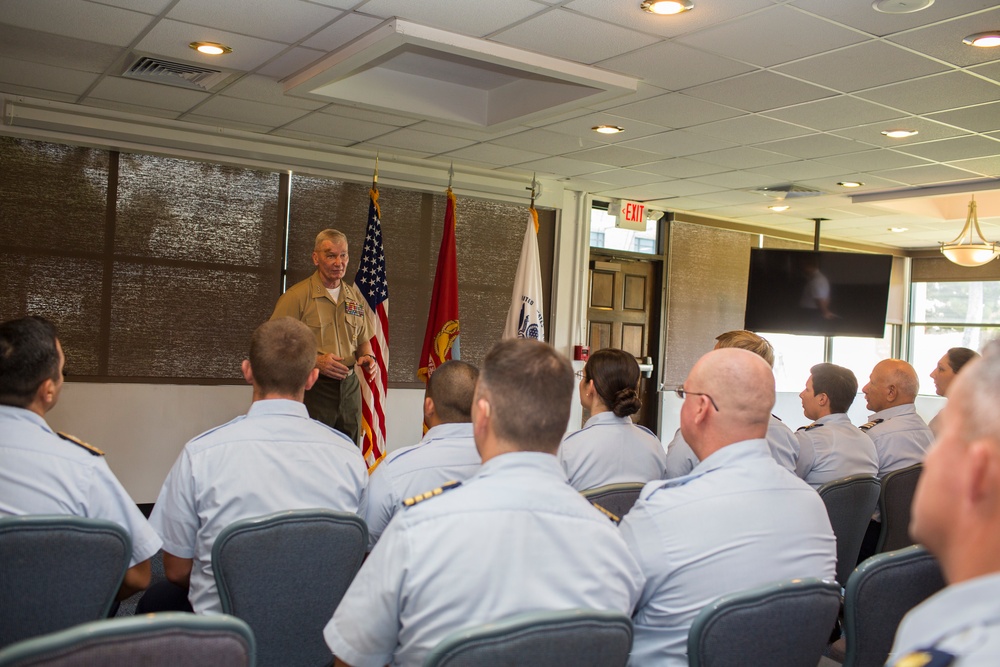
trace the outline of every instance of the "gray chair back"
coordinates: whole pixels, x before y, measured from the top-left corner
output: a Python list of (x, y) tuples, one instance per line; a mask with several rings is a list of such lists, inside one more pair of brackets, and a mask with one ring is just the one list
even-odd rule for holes
[(908, 530), (911, 513), (911, 506), (917, 483), (922, 472), (923, 465), (919, 463), (912, 466), (891, 472), (885, 475), (881, 482), (881, 491), (879, 497), (879, 505), (881, 517), (881, 528), (876, 552), (880, 553), (902, 549), (915, 543), (909, 536)]
[(797, 579), (761, 587), (724, 597), (702, 609), (691, 626), (688, 637), (688, 667), (744, 667), (748, 665), (766, 665), (770, 667), (817, 667), (836, 622), (840, 605), (840, 588), (837, 583), (818, 579)]
[(826, 507), (830, 521), (837, 543), (837, 562), (836, 573), (838, 582), (843, 586), (856, 566), (863, 539), (876, 506), (880, 490), (879, 480), (874, 477), (865, 475), (855, 475), (827, 483), (818, 488), (818, 492)]
[(321, 633), (363, 562), (368, 542), (368, 533), (364, 520), (353, 514), (323, 509), (310, 509), (280, 512), (233, 523), (220, 533), (213, 546), (212, 562), (223, 611), (246, 621), (253, 630), (257, 644), (257, 662), (261, 667), (295, 665), (303, 667), (329, 665), (333, 659)]
[(624, 667), (627, 663), (632, 643), (632, 624), (629, 617), (617, 612), (577, 609), (555, 612), (534, 612), (514, 616), (479, 627), (460, 630), (445, 637), (425, 658), (424, 667)]
[(592, 503), (599, 505), (620, 518), (624, 517), (636, 502), (645, 483), (639, 482), (632, 483), (618, 483), (586, 490), (581, 493)]
[(72, 516), (35, 515), (0, 518), (0, 648), (25, 639), (107, 617), (131, 559), (131, 539), (125, 528), (113, 522)]
[(137, 665), (146, 667), (254, 667), (254, 639), (250, 628), (239, 619), (223, 615), (204, 616), (175, 612), (162, 613), (93, 621), (69, 629), (20, 642), (0, 651), (0, 667), (99, 667)]
[(880, 667), (886, 663), (899, 623), (908, 611), (944, 587), (945, 583), (938, 562), (921, 546), (912, 546), (900, 550), (876, 555), (862, 562), (848, 580), (845, 593), (844, 614), (844, 625), (846, 649), (844, 667)]

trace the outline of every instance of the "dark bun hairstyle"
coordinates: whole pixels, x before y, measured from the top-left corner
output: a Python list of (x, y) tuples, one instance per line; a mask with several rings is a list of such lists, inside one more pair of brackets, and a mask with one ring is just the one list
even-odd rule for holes
[(616, 416), (623, 417), (638, 413), (642, 404), (637, 391), (640, 375), (638, 363), (632, 355), (620, 349), (604, 348), (591, 354), (584, 368), (584, 379), (592, 380), (599, 398)]

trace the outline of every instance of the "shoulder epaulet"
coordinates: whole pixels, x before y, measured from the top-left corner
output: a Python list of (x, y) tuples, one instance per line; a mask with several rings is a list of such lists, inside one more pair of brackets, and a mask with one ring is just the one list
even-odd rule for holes
[(620, 523), (621, 519), (619, 517), (600, 505), (596, 503), (591, 503), (595, 508), (609, 518), (616, 525)]
[(950, 653), (936, 649), (930, 648), (915, 651), (904, 656), (894, 663), (893, 667), (946, 667), (954, 662), (956, 656)]
[(775, 416), (772, 412), (771, 417), (772, 417), (780, 422), (783, 421), (776, 414)]
[(797, 431), (807, 431), (816, 428), (820, 427), (824, 424), (815, 422), (807, 426), (798, 427)]
[(870, 429), (884, 421), (885, 420), (880, 418), (878, 419), (874, 419), (860, 426), (859, 425), (859, 429), (865, 432), (869, 431)]
[(103, 451), (71, 435), (57, 431), (57, 435), (61, 438), (78, 446), (86, 450), (94, 456), (104, 456), (105, 454)]
[(430, 491), (405, 499), (402, 503), (405, 508), (409, 508), (421, 502), (433, 497), (438, 496), (445, 492), (456, 488), (460, 486), (462, 482), (453, 480), (445, 483), (438, 487)]

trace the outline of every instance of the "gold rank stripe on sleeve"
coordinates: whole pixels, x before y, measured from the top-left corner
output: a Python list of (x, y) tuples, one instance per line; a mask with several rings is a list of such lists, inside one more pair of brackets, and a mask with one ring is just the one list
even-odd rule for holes
[(105, 454), (103, 451), (71, 435), (61, 432), (57, 432), (57, 435), (61, 438), (78, 446), (83, 448), (95, 456), (104, 456)]
[(405, 508), (409, 508), (419, 503), (436, 496), (440, 495), (446, 491), (459, 487), (461, 483), (460, 481), (452, 480), (434, 489), (418, 495), (405, 499), (402, 504)]
[(613, 522), (616, 524), (619, 524), (621, 519), (619, 517), (600, 505), (596, 503), (592, 503), (593, 507), (594, 507), (609, 518)]

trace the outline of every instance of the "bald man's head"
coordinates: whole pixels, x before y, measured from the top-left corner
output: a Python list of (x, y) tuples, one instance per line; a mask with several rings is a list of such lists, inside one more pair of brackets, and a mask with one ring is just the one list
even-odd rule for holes
[(775, 400), (775, 384), (771, 368), (763, 358), (746, 350), (735, 348), (720, 348), (705, 355), (695, 364), (684, 384), (684, 389), (689, 393), (681, 412), (681, 427), (683, 436), (692, 446), (701, 459), (723, 446), (747, 439), (764, 437)]
[(873, 368), (869, 381), (862, 389), (867, 401), (867, 408), (875, 413), (892, 407), (914, 403), (919, 389), (919, 380), (916, 372), (910, 364), (900, 359), (887, 359), (880, 362)]

